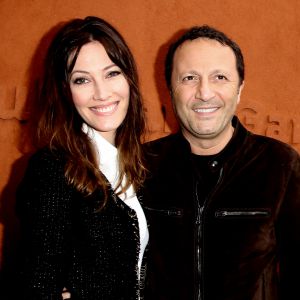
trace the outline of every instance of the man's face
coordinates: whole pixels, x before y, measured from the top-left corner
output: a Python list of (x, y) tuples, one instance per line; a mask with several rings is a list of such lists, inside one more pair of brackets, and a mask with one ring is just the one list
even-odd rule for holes
[(236, 110), (242, 86), (239, 83), (239, 78), (236, 65), (236, 59), (234, 53), (231, 48), (211, 39), (198, 38), (194, 40), (184, 42), (176, 51), (173, 60), (173, 67), (171, 81), (173, 105), (181, 126), (183, 134), (189, 142), (203, 140), (210, 140), (217, 143), (228, 137), (228, 132), (232, 129), (231, 124), (231, 120)]

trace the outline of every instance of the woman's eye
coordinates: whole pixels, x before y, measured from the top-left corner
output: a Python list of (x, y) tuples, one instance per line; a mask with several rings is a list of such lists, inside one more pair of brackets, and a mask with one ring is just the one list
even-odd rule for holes
[(86, 78), (78, 77), (80, 78), (75, 78), (72, 82), (75, 84), (79, 85), (84, 84), (89, 82), (90, 81)]
[(121, 74), (121, 71), (116, 70), (114, 71), (110, 71), (107, 76), (108, 78), (115, 77)]

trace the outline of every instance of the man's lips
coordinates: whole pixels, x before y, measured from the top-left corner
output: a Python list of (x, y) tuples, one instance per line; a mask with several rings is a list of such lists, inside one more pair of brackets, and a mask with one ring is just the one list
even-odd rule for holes
[(206, 108), (193, 108), (193, 112), (194, 111), (198, 113), (212, 113), (218, 110), (218, 107), (210, 107)]

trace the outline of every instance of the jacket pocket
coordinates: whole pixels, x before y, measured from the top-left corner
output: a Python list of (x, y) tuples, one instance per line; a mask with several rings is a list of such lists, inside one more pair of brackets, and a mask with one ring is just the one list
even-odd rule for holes
[(215, 212), (215, 217), (218, 218), (266, 218), (270, 217), (271, 213), (269, 209), (260, 208), (256, 209), (257, 208), (250, 209), (252, 208), (246, 209), (241, 209), (238, 208), (234, 209), (220, 209)]

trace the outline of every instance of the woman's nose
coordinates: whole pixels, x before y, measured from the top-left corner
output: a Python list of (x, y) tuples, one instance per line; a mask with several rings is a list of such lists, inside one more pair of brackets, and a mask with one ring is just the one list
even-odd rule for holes
[(93, 95), (93, 99), (96, 100), (104, 101), (108, 99), (110, 97), (111, 93), (109, 85), (103, 82), (102, 83), (98, 82), (95, 82), (94, 84)]

